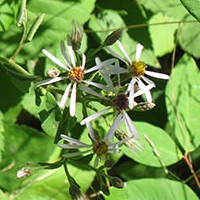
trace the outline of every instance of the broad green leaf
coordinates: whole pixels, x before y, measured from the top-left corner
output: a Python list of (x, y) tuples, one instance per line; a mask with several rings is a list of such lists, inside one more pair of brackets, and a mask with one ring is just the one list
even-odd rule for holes
[[(126, 26), (123, 20), (120, 16), (120, 15), (113, 11), (109, 10), (106, 10), (102, 12), (104, 13), (99, 14), (99, 16), (92, 15), (90, 20), (89, 25), (92, 30), (97, 30), (106, 31), (104, 32), (97, 32), (98, 37), (103, 41), (109, 34), (111, 33), (106, 30), (120, 29), (119, 28)], [(124, 31), (120, 39), (121, 42), (125, 50), (129, 56), (131, 60), (135, 61), (135, 55), (137, 42), (132, 39), (127, 33), (128, 32)], [(160, 66), (158, 61), (153, 52), (151, 49), (145, 49), (144, 47), (144, 51), (142, 53), (141, 57), (141, 61), (145, 61), (145, 63), (152, 66), (158, 67)], [(119, 49), (116, 45), (112, 45), (111, 48), (123, 57), (123, 55)]]
[(159, 153), (160, 154), (160, 158), (164, 163), (166, 166), (175, 163), (181, 159), (181, 153), (174, 142), (166, 132), (160, 128), (157, 127), (144, 122), (134, 122), (134, 126), (135, 126), (140, 136), (140, 140), (138, 141), (142, 146), (142, 150), (140, 153), (137, 149), (136, 151), (136, 155), (129, 149), (126, 147), (123, 148), (124, 153), (129, 157), (138, 162), (147, 165), (157, 167), (161, 167), (161, 165), (158, 160), (158, 158), (154, 155), (153, 150), (150, 146), (149, 144), (144, 137), (144, 134), (146, 134), (150, 140), (154, 143), (155, 147)]
[(19, 106), (21, 99), (24, 94), (19, 90), (16, 87), (11, 80), (10, 77), (2, 67), (0, 65), (0, 81), (1, 79), (0, 90), (1, 95), (0, 102), (0, 110), (4, 113), (8, 112), (7, 113), (5, 117), (6, 118), (10, 121), (15, 121), (17, 116), (20, 111), (20, 106)]
[(198, 0), (191, 0), (193, 1), (187, 0), (180, 0), (180, 1), (183, 5), (188, 11), (192, 16), (194, 16), (200, 23), (200, 12), (199, 14), (200, 6), (200, 1)]
[[(37, 199), (40, 200), (58, 200), (56, 199), (62, 200), (71, 199), (69, 193), (69, 183), (65, 174), (63, 167), (61, 167), (61, 168), (53, 170), (46, 170), (42, 172), (44, 173), (38, 173), (36, 178), (32, 179), (31, 187), (28, 187), (22, 188), (22, 190), (16, 198), (16, 200), (24, 200), (28, 199), (33, 200)], [(73, 166), (69, 165), (68, 164), (68, 169), (70, 174), (76, 181), (80, 186), (81, 188), (82, 193), (84, 193), (89, 187), (94, 177), (94, 172), (90, 171), (81, 170)]]
[(194, 60), (189, 56), (185, 54), (178, 63), (173, 70), (171, 77), (167, 85), (166, 92), (166, 98), (168, 115), (169, 125), (171, 128), (171, 135), (174, 136), (186, 151), (192, 151), (198, 147), (200, 143), (200, 136), (197, 129), (200, 118), (200, 84), (199, 80), (200, 76), (199, 71)]
[(53, 95), (51, 93), (47, 92), (44, 96), (36, 96), (36, 103), (38, 106), (38, 113), (42, 122), (42, 127), (45, 132), (49, 135), (54, 137), (56, 134), (59, 123), (60, 117), (60, 110)]
[(197, 200), (199, 199), (196, 195), (187, 185), (180, 182), (170, 180), (166, 179), (139, 179), (141, 180), (136, 180), (130, 181), (125, 184), (127, 184), (125, 188), (121, 189), (112, 188), (110, 191), (110, 196), (107, 196), (109, 197), (104, 196), (106, 200), (113, 200), (111, 199), (119, 200), (123, 199), (130, 200), (159, 200), (163, 199), (168, 200)]
[(9, 1), (2, 1), (4, 0), (0, 1), (0, 8), (1, 6), (0, 15), (0, 31), (4, 31), (8, 29), (9, 29), (10, 25), (14, 23), (16, 18), (17, 12), (19, 8), (19, 4), (18, 1), (16, 1), (12, 0), (8, 2)]
[[(21, 52), (16, 59), (19, 62), (24, 62), (24, 59), (37, 59), (39, 55), (43, 55), (40, 51), (44, 48), (48, 49), (51, 53), (55, 55), (56, 49), (60, 49), (59, 45), (61, 40), (66, 40), (66, 35), (71, 32), (71, 22), (73, 19), (82, 24), (84, 24), (89, 18), (92, 11), (94, 7), (95, 0), (79, 0), (81, 1), (74, 0), (70, 1), (56, 0), (38, 0), (36, 1), (28, 1), (27, 5), (29, 28), (39, 14), (44, 13), (45, 15), (44, 21), (37, 31), (33, 39), (30, 43), (25, 44)], [(6, 57), (12, 55), (14, 51), (18, 46), (22, 33), (22, 29), (18, 27), (13, 26), (9, 33), (7, 32), (0, 37), (0, 50)]]
[(163, 1), (145, 0), (141, 0), (137, 3), (141, 5), (148, 11), (149, 10), (154, 13), (160, 13), (167, 14), (167, 15), (180, 20), (183, 20), (188, 14), (187, 10), (183, 7), (180, 1), (181, 0), (169, 0)]
[[(200, 53), (198, 44), (200, 43), (200, 26), (198, 22), (197, 21), (193, 23), (186, 23), (182, 24), (179, 37), (180, 44), (181, 46), (184, 50), (197, 58), (200, 58)], [(188, 17), (190, 18), (186, 18), (189, 20), (193, 19), (192, 17)]]
[[(152, 41), (155, 55), (160, 57), (168, 53), (172, 52), (174, 45), (174, 39), (175, 41), (174, 35), (176, 30), (178, 26), (177, 24), (163, 25), (162, 23), (161, 25), (151, 26), (149, 28), (150, 34)], [(175, 19), (161, 13), (159, 13), (152, 16), (149, 21), (150, 24), (162, 22), (164, 23), (165, 22), (175, 21)]]
[(9, 123), (6, 123), (4, 129), (3, 135), (5, 139), (4, 142), (5, 143), (4, 147), (4, 151), (2, 155), (2, 161), (0, 164), (1, 173), (0, 174), (0, 179), (5, 181), (1, 181), (0, 185), (9, 191), (15, 189), (23, 182), (17, 179), (16, 176), (17, 171), (26, 166), (26, 162), (47, 162), (50, 157), (54, 151), (56, 146), (53, 144), (53, 140), (49, 137), (40, 132), (35, 129), (24, 126), (13, 125)]

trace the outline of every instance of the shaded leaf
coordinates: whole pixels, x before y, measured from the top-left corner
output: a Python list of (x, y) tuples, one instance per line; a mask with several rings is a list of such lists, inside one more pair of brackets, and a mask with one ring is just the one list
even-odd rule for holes
[(200, 143), (200, 135), (198, 132), (197, 126), (200, 120), (200, 92), (199, 71), (193, 59), (189, 56), (186, 53), (181, 59), (173, 70), (171, 77), (167, 85), (166, 92), (166, 98), (168, 115), (169, 125), (171, 128), (171, 135), (175, 137), (183, 148), (187, 151), (192, 151), (197, 148)]

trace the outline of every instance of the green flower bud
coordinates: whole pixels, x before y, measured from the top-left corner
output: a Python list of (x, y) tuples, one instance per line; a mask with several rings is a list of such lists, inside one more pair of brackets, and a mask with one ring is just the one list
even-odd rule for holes
[(109, 35), (107, 36), (103, 44), (103, 46), (109, 46), (113, 44), (120, 38), (122, 33), (122, 29), (117, 29), (117, 30), (113, 32)]

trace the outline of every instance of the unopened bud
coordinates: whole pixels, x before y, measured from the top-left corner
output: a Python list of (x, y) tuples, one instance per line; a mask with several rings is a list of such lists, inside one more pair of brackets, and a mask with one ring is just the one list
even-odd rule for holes
[(32, 169), (29, 167), (25, 167), (23, 168), (19, 170), (18, 170), (17, 174), (17, 178), (19, 178), (19, 179), (28, 177), (32, 172)]
[(47, 73), (49, 77), (54, 78), (59, 76), (60, 72), (61, 71), (56, 68), (52, 68), (48, 70)]
[(72, 47), (74, 51), (78, 50), (80, 48), (83, 35), (83, 28), (80, 24), (76, 24), (74, 19), (73, 21), (72, 19), (72, 24), (71, 37)]
[(155, 105), (154, 103), (146, 102), (140, 102), (142, 103), (138, 103), (133, 109), (140, 112), (144, 112), (152, 109), (156, 106)]
[(114, 187), (119, 188), (124, 188), (124, 183), (120, 178), (116, 177), (112, 177), (112, 179), (110, 179), (110, 181)]
[(113, 32), (109, 35), (108, 35), (104, 41), (103, 46), (109, 46), (113, 44), (120, 38), (122, 33), (122, 29), (117, 29), (117, 30)]
[(108, 186), (106, 184), (102, 184), (101, 186), (101, 190), (105, 195), (109, 196), (110, 194), (110, 192)]
[(115, 163), (113, 160), (109, 159), (108, 161), (107, 159), (104, 165), (104, 167), (109, 168), (111, 168)]
[(79, 188), (80, 187), (74, 186), (76, 185), (71, 185), (69, 188), (69, 192), (72, 200), (84, 200), (84, 199)]

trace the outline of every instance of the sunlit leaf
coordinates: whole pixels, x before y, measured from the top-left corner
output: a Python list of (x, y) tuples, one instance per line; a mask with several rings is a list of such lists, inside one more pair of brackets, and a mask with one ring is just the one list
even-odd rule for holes
[(178, 200), (182, 199), (184, 200), (188, 199), (197, 200), (199, 199), (195, 194), (186, 184), (166, 179), (141, 179), (139, 180), (135, 180), (127, 182), (127, 184), (125, 188), (121, 189), (112, 188), (110, 191), (111, 195), (108, 197), (104, 197), (107, 199), (105, 200), (110, 200), (114, 199), (119, 200), (123, 199), (130, 200), (134, 199), (135, 200), (159, 200), (163, 199), (168, 200)]
[(163, 161), (166, 166), (174, 163), (180, 160), (181, 158), (181, 153), (174, 142), (167, 133), (163, 130), (147, 123), (141, 122), (134, 122), (134, 124), (140, 136), (140, 140), (137, 142), (141, 143), (142, 147), (142, 151), (141, 152), (137, 150), (136, 151), (136, 155), (130, 150), (127, 147), (123, 148), (124, 153), (129, 157), (138, 162), (147, 165), (157, 167), (161, 167), (161, 165), (158, 160), (158, 158), (154, 155), (152, 147), (151, 148), (149, 144), (144, 137), (145, 133), (151, 141), (155, 146), (160, 155), (161, 160)]

